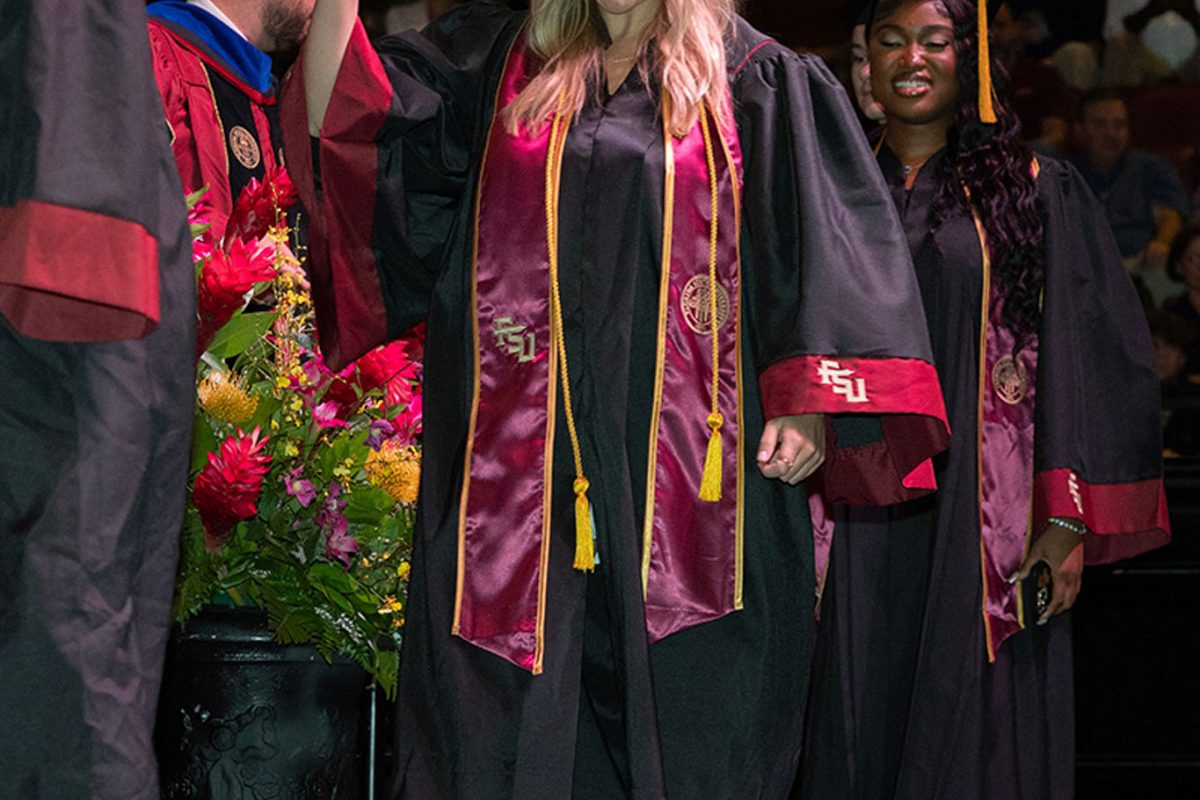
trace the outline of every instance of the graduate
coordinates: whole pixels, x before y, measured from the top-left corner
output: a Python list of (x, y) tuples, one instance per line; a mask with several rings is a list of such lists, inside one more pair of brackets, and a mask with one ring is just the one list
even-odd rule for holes
[(877, 158), (908, 233), (953, 436), (948, 451), (937, 459), (938, 493), (881, 511), (853, 509), (836, 530), (824, 593), (801, 793), (804, 798), (940, 800), (1067, 800), (1073, 797), (1074, 738), (1070, 608), (1078, 594), (1083, 565), (1125, 559), (1170, 541), (1162, 477), (1158, 390), (1153, 350), (1144, 317), (1100, 207), (1077, 172), (1064, 163), (1034, 155), (1019, 138), (1019, 123), (1008, 102), (1006, 75), (987, 49), (988, 3), (969, 0), (879, 0), (868, 30), (872, 90), (888, 119)]
[(96, 800), (157, 800), (159, 795), (152, 735), (168, 631), (178, 545), (184, 511), (194, 393), (195, 274), (184, 200), (155, 86), (141, 0), (1, 0), (4, 45), (0, 52), (0, 271), (0, 730), (0, 799), (89, 798)]
[[(929, 492), (933, 456), (948, 436), (904, 235), (844, 92), (819, 61), (796, 56), (736, 18), (731, 0), (543, 0), (526, 17), (488, 3), (468, 4), (438, 19), (422, 35), (406, 34), (370, 46), (347, 0), (321, 0), (283, 104), (286, 155), (312, 219), (310, 257), (322, 350), (337, 365), (419, 321), (428, 319), (424, 468), (399, 689), (396, 798), (784, 798), (791, 789), (798, 763), (812, 646), (813, 546), (805, 477), (823, 483), (830, 498), (888, 502)], [(830, 414), (882, 414), (885, 437), (852, 449), (831, 440)]]

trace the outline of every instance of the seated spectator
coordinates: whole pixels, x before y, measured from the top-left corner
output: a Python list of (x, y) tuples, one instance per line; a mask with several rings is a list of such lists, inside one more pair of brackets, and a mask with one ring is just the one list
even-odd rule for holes
[[(1162, 305), (1164, 311), (1170, 312), (1200, 329), (1200, 225), (1190, 225), (1181, 231), (1172, 242), (1167, 265), (1167, 275), (1172, 281), (1183, 284), (1184, 292), (1165, 301)], [(1190, 372), (1200, 374), (1200, 360), (1196, 360)]]
[(1171, 289), (1164, 270), (1172, 241), (1190, 214), (1188, 197), (1175, 167), (1164, 159), (1131, 147), (1128, 109), (1120, 94), (1110, 89), (1099, 89), (1083, 97), (1074, 133), (1078, 152), (1071, 159), (1103, 206), (1126, 268), (1144, 282), (1156, 301), (1161, 301)]
[[(1200, 75), (1200, 51), (1194, 51), (1188, 59), (1185, 54), (1153, 49), (1147, 45), (1144, 35), (1151, 24), (1167, 13), (1174, 12), (1183, 21), (1174, 20), (1175, 25), (1189, 26), (1200, 39), (1200, 13), (1194, 0), (1143, 0), (1142, 7), (1131, 13), (1125, 13), (1127, 4), (1110, 6), (1109, 38), (1106, 44), (1101, 81), (1104, 86), (1127, 87), (1144, 85), (1166, 78), (1179, 78), (1185, 80), (1196, 80)], [(1113, 27), (1120, 27), (1114, 35)]]
[(1077, 96), (1065, 83), (1055, 68), (1046, 62), (1028, 55), (1026, 48), (1042, 35), (1032, 17), (1035, 12), (1026, 12), (1020, 16), (1014, 15), (1012, 3), (1002, 3), (991, 26), (991, 45), (1007, 70), (1011, 86), (1012, 105), (1020, 119), (1023, 135), (1037, 151), (1050, 155), (1057, 155), (1065, 150), (1068, 139), (1070, 121), (1073, 117)]
[(1171, 409), (1171, 398), (1188, 391), (1187, 387), (1193, 384), (1195, 377), (1188, 364), (1194, 363), (1197, 345), (1200, 340), (1200, 327), (1169, 311), (1159, 311), (1152, 314), (1149, 319), (1156, 355), (1156, 364), (1164, 399), (1163, 422), (1164, 452), (1176, 456), (1200, 455), (1200, 418), (1194, 410), (1183, 408)]

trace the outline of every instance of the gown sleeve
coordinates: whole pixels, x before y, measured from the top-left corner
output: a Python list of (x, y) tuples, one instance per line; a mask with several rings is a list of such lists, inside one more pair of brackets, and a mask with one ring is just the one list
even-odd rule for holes
[(281, 116), (288, 167), (309, 217), (308, 265), (323, 355), (334, 369), (345, 365), (377, 345), (396, 337), (426, 318), (431, 292), (470, 185), (475, 154), (486, 135), (497, 74), (507, 44), (515, 37), (519, 19), (507, 10), (486, 4), (470, 4), (441, 17), (422, 33), (409, 32), (380, 40), (374, 47), (358, 22), (349, 42), (319, 137), (310, 138), (304, 95), (303, 57), (299, 59), (283, 85)]
[(1036, 423), (1033, 530), (1040, 530), (1051, 515), (1082, 519), (1089, 529), (1084, 541), (1086, 563), (1104, 563), (1126, 558), (1170, 542), (1170, 532), (1162, 475), (1160, 399), (1153, 347), (1146, 320), (1132, 284), (1120, 264), (1119, 252), (1101, 208), (1074, 167), (1045, 159), (1039, 177), (1040, 194), (1046, 210), (1046, 284), (1039, 344), (1038, 399)]
[(798, 56), (770, 41), (753, 45), (734, 74), (735, 107), (744, 157), (746, 311), (765, 418), (816, 412), (837, 415), (816, 487), (830, 502), (889, 503), (911, 498), (935, 488), (930, 458), (947, 446), (949, 432), (909, 249), (890, 196), (864, 136), (841, 87), (818, 59)]

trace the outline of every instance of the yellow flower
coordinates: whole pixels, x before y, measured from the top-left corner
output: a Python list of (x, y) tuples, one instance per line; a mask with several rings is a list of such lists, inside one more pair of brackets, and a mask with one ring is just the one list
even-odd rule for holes
[(383, 605), (379, 608), (378, 613), (382, 615), (385, 614), (391, 614), (399, 611), (403, 608), (403, 604), (395, 596), (390, 595), (385, 596)]
[(291, 442), (287, 442), (284, 447), (284, 454), (286, 457), (293, 458), (299, 455), (299, 451), (296, 445)]
[(411, 565), (409, 561), (404, 561), (397, 567), (397, 574), (401, 581), (408, 582), (411, 572)]
[(416, 501), (418, 493), (421, 453), (414, 447), (402, 445), (394, 441), (385, 441), (380, 449), (369, 454), (364, 465), (364, 469), (370, 482), (400, 502), (411, 503)]
[(202, 379), (197, 389), (199, 401), (202, 408), (214, 418), (230, 424), (240, 424), (250, 420), (257, 408), (258, 398), (244, 389), (236, 377), (231, 378), (220, 372), (214, 372)]
[(281, 375), (276, 378), (275, 386), (280, 389), (287, 389), (290, 385), (290, 380), (287, 376)]

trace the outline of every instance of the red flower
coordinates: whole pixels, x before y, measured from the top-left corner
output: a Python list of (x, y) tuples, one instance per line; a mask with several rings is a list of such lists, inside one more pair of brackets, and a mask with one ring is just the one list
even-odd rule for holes
[(217, 333), (243, 304), (246, 294), (258, 283), (272, 280), (276, 274), (273, 265), (274, 252), (269, 248), (258, 248), (239, 239), (233, 241), (228, 251), (214, 250), (201, 271), (198, 289), (198, 324), (196, 357), (203, 353)]
[(226, 241), (239, 238), (257, 242), (275, 223), (277, 211), (285, 211), (296, 202), (298, 194), (285, 168), (280, 166), (267, 170), (261, 183), (253, 177), (240, 193), (226, 228)]
[(219, 447), (219, 453), (208, 453), (208, 464), (196, 478), (193, 486), (192, 503), (199, 513), (204, 526), (206, 542), (210, 550), (217, 550), (227, 539), (234, 526), (240, 521), (255, 515), (264, 477), (268, 470), (271, 456), (261, 452), (269, 437), (259, 438), (260, 428), (255, 427), (248, 436), (239, 429), (236, 435), (228, 437)]

